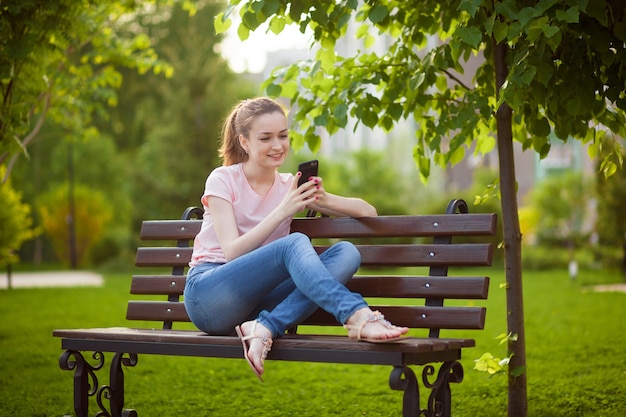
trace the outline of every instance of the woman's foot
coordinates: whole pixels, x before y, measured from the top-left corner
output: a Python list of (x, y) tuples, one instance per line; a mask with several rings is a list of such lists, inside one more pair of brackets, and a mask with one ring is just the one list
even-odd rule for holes
[(256, 320), (243, 323), (234, 329), (241, 340), (244, 351), (244, 357), (261, 382), (263, 382), (262, 375), (264, 371), (264, 361), (271, 348), (272, 344), (271, 331), (259, 323)]
[(368, 307), (357, 311), (350, 317), (344, 326), (348, 331), (348, 336), (353, 339), (375, 343), (389, 342), (397, 340), (403, 335), (407, 333), (409, 329), (406, 327), (399, 327), (391, 324), (389, 321), (385, 320), (383, 315), (377, 311), (371, 311)]

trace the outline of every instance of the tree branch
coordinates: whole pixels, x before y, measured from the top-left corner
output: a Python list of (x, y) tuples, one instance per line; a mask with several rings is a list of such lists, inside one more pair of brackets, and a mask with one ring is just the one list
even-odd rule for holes
[(460, 79), (446, 69), (441, 70), (450, 78), (454, 80), (458, 84), (462, 87), (466, 89), (467, 91), (471, 91), (471, 88), (463, 83)]
[[(51, 96), (52, 95), (50, 89), (43, 94), (44, 103), (44, 107), (34, 127), (28, 135), (21, 141), (18, 138), (17, 140), (21, 147), (24, 150), (40, 131), (45, 119), (50, 106)], [(7, 166), (7, 169), (3, 178), (0, 184), (5, 184), (9, 177), (13, 167), (15, 164), (20, 153), (18, 152), (11, 156), (10, 160)], [(2, 162), (8, 157), (8, 153), (2, 154)], [(32, 111), (34, 110), (34, 106)]]

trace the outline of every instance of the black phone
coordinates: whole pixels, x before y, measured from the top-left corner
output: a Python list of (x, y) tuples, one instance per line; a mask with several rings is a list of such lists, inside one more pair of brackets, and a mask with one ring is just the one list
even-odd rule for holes
[(310, 177), (318, 176), (318, 160), (313, 160), (305, 162), (299, 164), (298, 169), (302, 174), (298, 181), (298, 187), (302, 185), (303, 183), (307, 182)]

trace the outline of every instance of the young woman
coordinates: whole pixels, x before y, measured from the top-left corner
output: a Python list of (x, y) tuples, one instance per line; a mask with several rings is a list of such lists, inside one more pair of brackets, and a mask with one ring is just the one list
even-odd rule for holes
[(204, 208), (202, 228), (196, 238), (184, 295), (184, 301), (189, 317), (199, 329), (212, 335), (233, 334), (233, 329), (241, 339), (246, 360), (260, 380), (264, 370), (264, 361), (271, 347), (273, 338), (281, 337), (287, 329), (301, 322), (320, 307), (332, 314), (347, 329), (349, 338), (370, 342), (384, 342), (396, 340), (409, 329), (391, 325), (380, 313), (371, 311), (361, 296), (349, 291), (344, 285), (360, 266), (360, 253), (350, 242), (339, 242), (318, 256), (306, 235), (288, 232), (294, 214), (308, 208), (328, 215), (359, 217), (377, 215), (375, 208), (361, 199), (343, 197), (326, 192), (321, 177), (312, 177), (298, 188), (297, 183), (301, 173), (295, 175), (276, 172), (289, 153), (290, 145), (287, 117), (282, 107), (271, 99), (262, 97), (240, 102), (225, 120), (220, 155), (225, 163), (208, 176), (201, 201)]

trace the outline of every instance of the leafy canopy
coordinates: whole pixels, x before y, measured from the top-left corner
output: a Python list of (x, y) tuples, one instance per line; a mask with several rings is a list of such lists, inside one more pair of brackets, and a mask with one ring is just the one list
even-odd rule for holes
[[(216, 29), (223, 32), (230, 26), (233, 13), (238, 11), (242, 22), (237, 30), (242, 40), (262, 24), (267, 23), (271, 32), (280, 33), (286, 24), (297, 24), (303, 33), (308, 28), (319, 48), (314, 59), (275, 69), (265, 85), (268, 95), (288, 97), (296, 109), (294, 146), (302, 146), (306, 141), (314, 151), (320, 146), (316, 128), (323, 126), (331, 134), (348, 125), (348, 115), (367, 126), (390, 130), (401, 118), (418, 121), (414, 158), (424, 179), (430, 174), (430, 160), (442, 166), (461, 160), (471, 145), (479, 153), (489, 152), (495, 145), (492, 132), (496, 131), (496, 111), (504, 101), (514, 110), (514, 137), (525, 149), (532, 148), (544, 158), (550, 150), (550, 130), (563, 142), (572, 136), (589, 145), (590, 157), (599, 156), (604, 138), (609, 132), (626, 138), (626, 38), (625, 7), (621, 0), (541, 0), (537, 2), (513, 1), (454, 0), (447, 2), (432, 0), (403, 1), (399, 0), (360, 1), (308, 0), (231, 0), (226, 10), (215, 18)], [(497, 101), (492, 48), (499, 42), (506, 42), (512, 52), (507, 56), (509, 73)], [(340, 56), (336, 47), (339, 38), (354, 36), (360, 40), (362, 47), (351, 56)], [(613, 152), (606, 157), (601, 167), (605, 174), (611, 175), (622, 162), (620, 152)], [(466, 60), (477, 56), (481, 63), (468, 82), (463, 82)], [(387, 44), (381, 53), (372, 48), (380, 38)]]
[[(141, 9), (153, 7), (157, 3), (172, 3), (178, 0), (155, 0), (142, 2), (98, 0), (6, 0), (0, 4), (0, 90), (2, 94), (0, 110), (0, 163), (8, 164), (7, 177), (18, 155), (25, 154), (28, 146), (39, 132), (47, 117), (65, 129), (68, 135), (77, 138), (93, 137), (98, 134), (92, 125), (93, 114), (105, 115), (108, 107), (117, 105), (117, 90), (123, 80), (119, 69), (123, 67), (135, 69), (140, 73), (151, 71), (171, 76), (172, 68), (159, 59), (151, 46), (151, 40), (146, 34), (136, 30), (119, 30), (132, 24), (132, 15)], [(180, 0), (193, 10), (188, 0)]]

